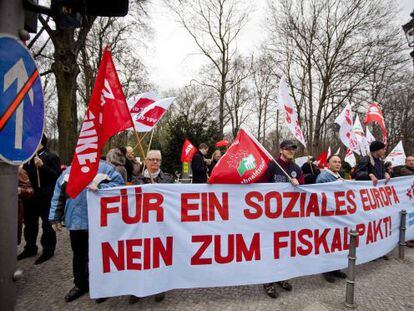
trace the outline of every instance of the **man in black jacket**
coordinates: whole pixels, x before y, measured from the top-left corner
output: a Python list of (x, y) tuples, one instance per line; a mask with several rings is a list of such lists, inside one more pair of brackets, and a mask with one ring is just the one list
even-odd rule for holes
[(199, 145), (199, 149), (195, 154), (192, 159), (191, 165), (193, 177), (193, 183), (206, 183), (207, 181), (207, 173), (208, 169), (207, 165), (211, 164), (210, 163), (209, 160), (205, 160), (205, 155), (207, 155), (209, 149), (207, 145), (203, 143)]
[(43, 248), (42, 254), (35, 262), (35, 264), (40, 264), (48, 260), (53, 256), (56, 245), (56, 234), (51, 225), (48, 219), (49, 215), (51, 200), (53, 194), (56, 181), (60, 175), (60, 160), (57, 155), (49, 151), (47, 147), (47, 139), (44, 134), (37, 152), (33, 158), (23, 166), (28, 174), (31, 183), (34, 189), (34, 196), (30, 203), (24, 205), (24, 235), (26, 243), (23, 252), (18, 255), (18, 260), (37, 255), (38, 248), (36, 242), (39, 228), (39, 216), (42, 220), (42, 231), (41, 244)]
[(378, 180), (385, 179), (387, 184), (391, 176), (386, 172), (384, 163), (382, 159), (385, 155), (385, 144), (379, 141), (373, 141), (370, 145), (370, 154), (362, 158), (356, 167), (354, 172), (352, 178), (356, 180), (371, 180), (376, 187)]

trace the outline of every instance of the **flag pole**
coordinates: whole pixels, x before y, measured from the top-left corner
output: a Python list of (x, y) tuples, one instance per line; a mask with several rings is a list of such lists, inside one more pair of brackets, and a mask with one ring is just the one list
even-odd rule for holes
[[(150, 138), (150, 139), (147, 150), (147, 155), (148, 153), (150, 150), (150, 149), (152, 142), (154, 131), (154, 127), (151, 132), (152, 132)], [(144, 163), (142, 171), (146, 170), (145, 169), (146, 164), (144, 160)], [(147, 131), (146, 135), (148, 133)]]
[[(149, 132), (146, 132), (141, 139), (141, 141), (144, 140), (148, 133)], [(133, 150), (134, 150), (140, 145), (138, 143), (134, 146)]]
[[(36, 169), (37, 183), (39, 188), (41, 188), (40, 178), (39, 169), (37, 165), (35, 165)], [(36, 153), (36, 157), (39, 157), (37, 151)]]
[[(135, 126), (135, 123), (133, 119), (131, 114), (129, 114), (133, 127), (134, 132), (137, 140), (137, 142), (140, 148), (141, 153), (143, 158), (144, 166), (145, 168), (145, 163), (146, 157), (145, 152), (142, 146), (141, 140)], [(149, 174), (149, 178), (150, 176), (151, 183), (155, 183), (154, 182), (153, 178), (150, 172)], [(143, 175), (144, 171), (144, 169), (142, 172)], [(146, 135), (142, 136), (145, 137), (145, 136)]]

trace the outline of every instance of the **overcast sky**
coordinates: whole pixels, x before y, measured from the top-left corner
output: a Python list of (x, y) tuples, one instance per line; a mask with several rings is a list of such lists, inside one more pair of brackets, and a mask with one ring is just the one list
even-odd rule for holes
[[(149, 72), (151, 81), (162, 91), (166, 91), (170, 88), (180, 87), (189, 84), (190, 80), (196, 77), (201, 66), (207, 62), (206, 57), (201, 54), (192, 39), (166, 8), (161, 5), (159, 0), (153, 0), (149, 7), (149, 13), (151, 20), (150, 24), (154, 32), (154, 37), (148, 44), (146, 51), (139, 53), (143, 58)], [(254, 5), (255, 7), (249, 16), (249, 21), (239, 39), (237, 44), (240, 52), (247, 55), (259, 46), (265, 40), (263, 26), (265, 22), (265, 16), (266, 0), (256, 0)], [(414, 0), (397, 0), (401, 9), (397, 23), (403, 24), (410, 20), (410, 13), (414, 8)]]

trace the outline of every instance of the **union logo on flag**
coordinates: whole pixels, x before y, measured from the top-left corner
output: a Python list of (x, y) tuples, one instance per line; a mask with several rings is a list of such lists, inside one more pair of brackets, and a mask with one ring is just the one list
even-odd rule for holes
[(247, 157), (243, 158), (242, 159), (237, 169), (239, 176), (242, 177), (247, 171), (254, 170), (256, 167), (257, 166), (256, 161), (253, 155), (254, 154), (249, 154)]

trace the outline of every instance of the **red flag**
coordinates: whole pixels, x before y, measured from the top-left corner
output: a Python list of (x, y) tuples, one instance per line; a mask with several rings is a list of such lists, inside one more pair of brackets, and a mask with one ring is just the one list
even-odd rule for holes
[(106, 47), (101, 61), (93, 90), (81, 129), (71, 166), (71, 170), (66, 191), (69, 196), (73, 198), (77, 196), (93, 179), (97, 174), (101, 153), (101, 149), (109, 138), (118, 133), (133, 126), (132, 120), (121, 85), (118, 78), (117, 72), (113, 63), (110, 51)]
[(383, 116), (382, 111), (378, 103), (374, 102), (369, 105), (365, 120), (364, 119), (364, 124), (366, 125), (370, 123), (376, 122), (381, 128), (384, 143), (386, 144), (387, 142), (387, 133), (385, 125), (384, 117)]
[(226, 147), (230, 144), (229, 143), (226, 139), (222, 139), (224, 140), (221, 140), (217, 142), (216, 141), (215, 147)]
[(319, 155), (316, 160), (317, 160), (318, 166), (320, 168), (324, 168), (328, 166), (327, 160), (328, 156), (328, 155), (327, 151), (322, 151)]
[(181, 160), (181, 162), (190, 162), (194, 155), (197, 152), (197, 148), (187, 139), (185, 139), (182, 149)]
[(215, 166), (210, 176), (209, 183), (213, 184), (217, 183), (228, 184), (245, 184), (257, 182), (266, 171), (269, 163), (273, 158), (254, 137), (242, 129), (240, 129), (235, 140), (224, 155), (223, 155)]

